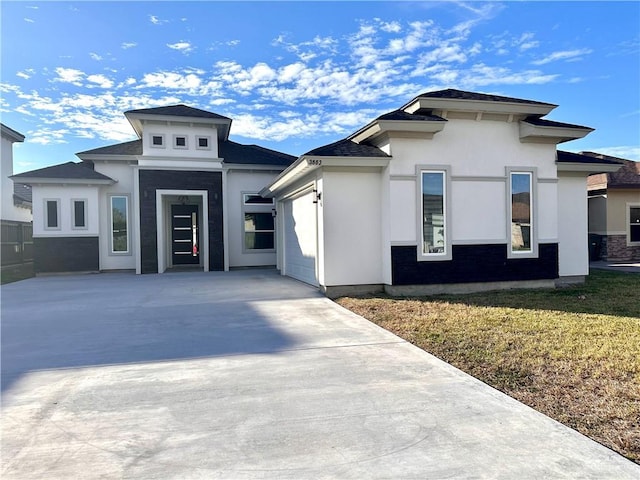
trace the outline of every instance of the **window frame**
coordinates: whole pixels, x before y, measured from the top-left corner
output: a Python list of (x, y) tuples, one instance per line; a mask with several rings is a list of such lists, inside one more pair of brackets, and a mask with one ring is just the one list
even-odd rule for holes
[[(272, 202), (263, 204), (247, 203), (247, 196), (261, 196), (255, 192), (241, 192), (241, 233), (242, 251), (244, 254), (267, 253), (275, 253), (276, 249), (276, 241), (275, 208), (273, 199), (268, 199)], [(268, 214), (272, 215), (274, 221), (273, 230), (257, 230), (247, 231), (245, 228), (245, 214)], [(246, 239), (246, 233), (257, 233), (255, 232), (272, 233), (273, 237), (273, 242), (274, 248), (266, 249), (247, 248)]]
[(631, 225), (640, 225), (640, 224), (631, 224), (631, 209), (640, 209), (640, 203), (626, 203), (626, 232), (627, 246), (640, 246), (640, 241), (631, 241)]
[[(522, 258), (538, 258), (538, 233), (537, 210), (537, 168), (533, 167), (506, 167), (506, 233), (508, 245), (507, 246), (507, 258), (513, 259)], [(530, 191), (529, 204), (530, 223), (529, 228), (530, 246), (529, 250), (518, 251), (513, 249), (512, 227), (513, 219), (512, 205), (513, 175), (524, 174), (529, 175), (529, 185)]]
[[(451, 167), (448, 165), (416, 165), (416, 201), (417, 253), (417, 261), (452, 261), (451, 216)], [(443, 177), (442, 181), (443, 189), (443, 219), (444, 227), (443, 231), (444, 237), (444, 252), (430, 253), (424, 253), (424, 213), (423, 190), (423, 173), (440, 173)]]
[[(211, 138), (210, 136), (198, 135), (195, 140), (196, 149), (199, 150), (211, 150)], [(203, 147), (204, 146), (200, 146), (200, 140), (203, 139), (207, 141), (207, 146)]]
[[(188, 135), (184, 134), (174, 134), (173, 137), (173, 148), (176, 149), (185, 150), (189, 149)], [(185, 145), (179, 145), (177, 144), (178, 140), (179, 139), (184, 139)]]
[[(71, 224), (71, 229), (76, 230), (88, 230), (88, 199), (84, 198), (71, 198), (71, 216), (70, 220)], [(80, 226), (76, 225), (76, 203), (84, 203), (83, 217), (84, 215), (84, 225)]]
[[(131, 224), (130, 201), (130, 195), (126, 194), (113, 194), (108, 197), (109, 227), (109, 255), (116, 256), (122, 256), (131, 255)], [(126, 251), (114, 251), (114, 239), (113, 216), (113, 200), (116, 198), (125, 198), (126, 226), (127, 234), (126, 241), (127, 247)]]
[[(59, 198), (44, 198), (43, 201), (44, 208), (44, 212), (43, 219), (44, 217), (43, 229), (47, 231), (57, 231), (61, 230), (61, 202)], [(51, 202), (56, 202), (56, 226), (49, 226), (49, 214), (48, 203)]]
[[(152, 148), (156, 148), (165, 149), (166, 147), (166, 139), (165, 134), (151, 133), (150, 136), (150, 147)], [(158, 137), (162, 139), (162, 143), (159, 145), (154, 144), (154, 137)]]

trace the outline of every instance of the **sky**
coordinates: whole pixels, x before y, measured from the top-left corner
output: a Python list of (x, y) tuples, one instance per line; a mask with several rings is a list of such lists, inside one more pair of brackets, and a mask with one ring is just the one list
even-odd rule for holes
[(137, 138), (123, 114), (126, 110), (182, 103), (233, 118), (230, 139), (239, 143), (256, 144), (298, 156), (310, 150), (348, 136), (379, 115), (397, 109), (422, 92), (450, 88), (503, 95), (560, 105), (544, 118), (596, 128), (587, 138), (559, 145), (560, 149), (577, 152), (585, 149), (640, 161), (640, 2), (525, 2), (433, 1), (269, 2), (168, 1), (124, 2), (39, 2), (1, 1), (0, 121), (27, 137), (23, 144), (14, 143), (14, 173), (79, 159), (74, 153)]

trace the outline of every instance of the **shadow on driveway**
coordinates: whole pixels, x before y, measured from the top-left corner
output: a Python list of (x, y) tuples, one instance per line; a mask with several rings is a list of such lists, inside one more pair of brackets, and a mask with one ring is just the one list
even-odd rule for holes
[(271, 323), (252, 306), (252, 302), (317, 297), (318, 292), (298, 282), (280, 277), (275, 271), (257, 270), (253, 272), (178, 273), (138, 276), (126, 273), (35, 278), (2, 287), (2, 325), (1, 336), (2, 393), (28, 371), (103, 365), (152, 362), (191, 358), (240, 354), (269, 353), (291, 348), (295, 341)]

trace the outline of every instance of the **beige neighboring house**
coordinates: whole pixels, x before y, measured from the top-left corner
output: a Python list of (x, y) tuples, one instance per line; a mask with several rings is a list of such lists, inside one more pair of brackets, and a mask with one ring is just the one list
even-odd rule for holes
[(22, 134), (0, 123), (1, 143), (1, 149), (0, 153), (1, 163), (0, 175), (1, 179), (1, 241), (2, 245), (1, 254), (1, 262), (3, 266), (8, 265), (20, 264), (32, 260), (32, 206), (31, 187), (20, 183), (15, 183), (9, 178), (13, 173), (13, 144), (17, 142), (23, 142), (25, 138)]
[(618, 171), (591, 175), (588, 179), (588, 203), (589, 221), (588, 226), (592, 245), (595, 249), (591, 258), (593, 261), (598, 257), (608, 261), (640, 261), (640, 162), (633, 161), (591, 152), (582, 152), (582, 154), (599, 159), (618, 161), (623, 165)]

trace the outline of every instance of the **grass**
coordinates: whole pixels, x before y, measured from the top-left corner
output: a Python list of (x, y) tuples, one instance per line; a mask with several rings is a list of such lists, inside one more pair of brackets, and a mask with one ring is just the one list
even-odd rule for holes
[(340, 298), (338, 303), (522, 402), (603, 444), (640, 464), (640, 274), (593, 270), (584, 285), (554, 290), (515, 290), (474, 294), (401, 299), (382, 296), (357, 298)]

